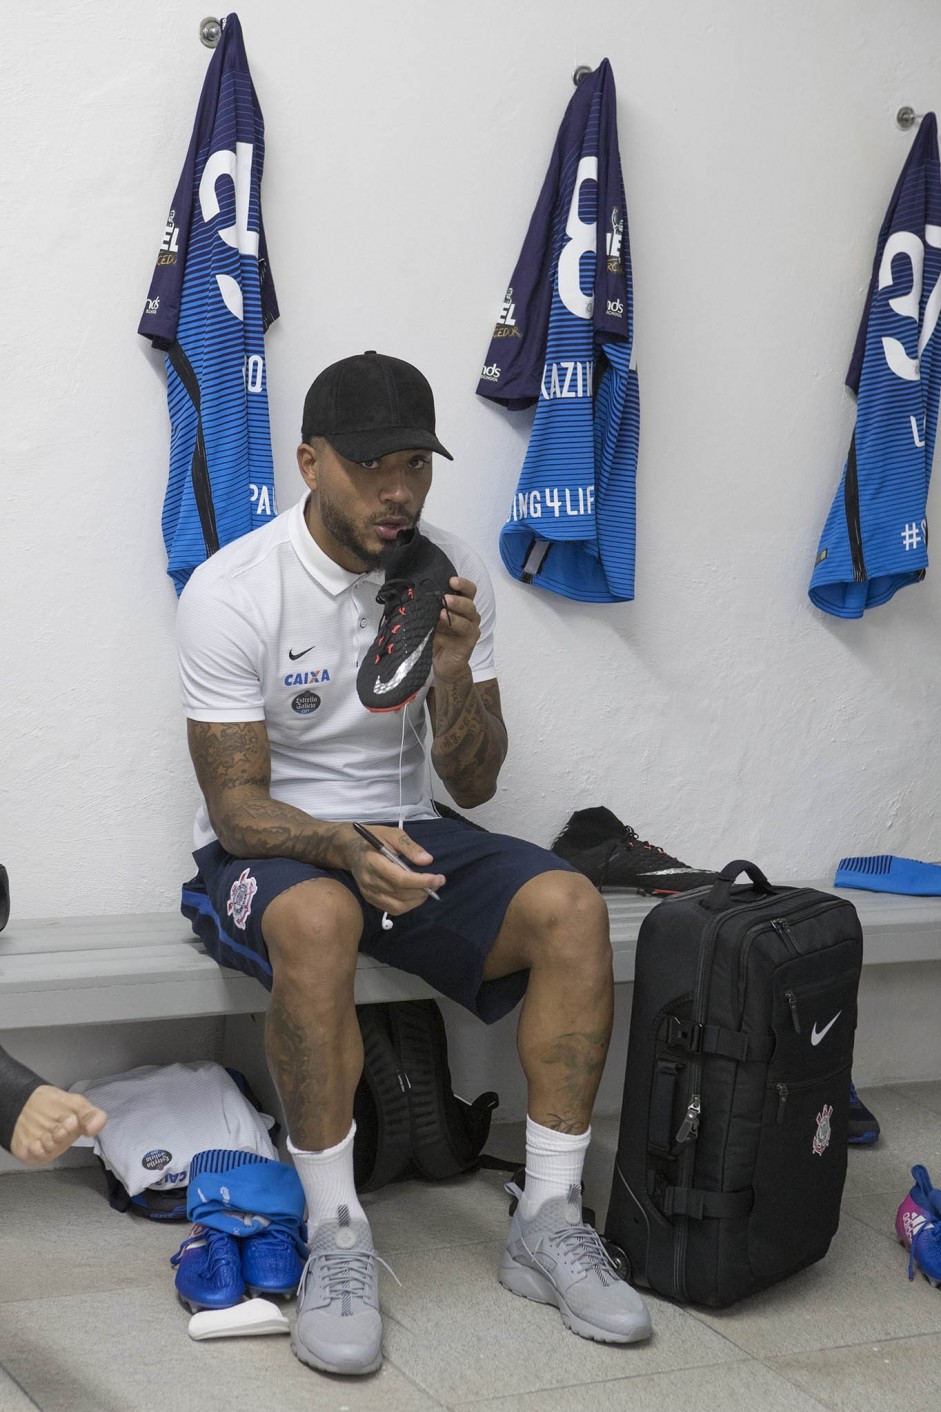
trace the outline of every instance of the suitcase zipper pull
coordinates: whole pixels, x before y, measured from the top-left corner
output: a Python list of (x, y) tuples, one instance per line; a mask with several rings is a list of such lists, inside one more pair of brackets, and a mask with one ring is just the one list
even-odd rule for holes
[(793, 1026), (795, 1033), (800, 1034), (801, 1032), (797, 1002), (794, 992), (790, 989), (783, 992), (790, 1009)]
[(779, 1082), (776, 1086), (779, 1097), (776, 1119), (776, 1124), (783, 1124), (785, 1111), (789, 1092), (787, 1085)]
[(676, 1143), (681, 1144), (697, 1137), (701, 1110), (701, 1101), (698, 1093), (691, 1096), (686, 1115), (676, 1135)]
[(775, 930), (785, 943), (790, 951), (796, 954), (798, 953), (798, 948), (794, 942), (788, 922), (783, 918), (776, 918), (771, 921), (770, 925)]

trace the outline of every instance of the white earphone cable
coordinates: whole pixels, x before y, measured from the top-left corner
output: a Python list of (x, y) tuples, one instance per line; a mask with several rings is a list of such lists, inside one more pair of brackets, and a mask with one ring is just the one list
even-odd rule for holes
[[(402, 727), (398, 763), (398, 784), (399, 794), (398, 817), (398, 826), (400, 830), (404, 829), (403, 802), (403, 784), (402, 780), (406, 721), (408, 717), (408, 709), (407, 704), (402, 707)], [(382, 916), (381, 925), (383, 930), (387, 931), (393, 928), (393, 920), (385, 911)], [(409, 721), (417, 738), (417, 733), (413, 724)]]

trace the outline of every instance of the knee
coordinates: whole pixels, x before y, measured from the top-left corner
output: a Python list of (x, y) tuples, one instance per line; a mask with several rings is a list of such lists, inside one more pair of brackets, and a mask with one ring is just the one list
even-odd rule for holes
[(355, 971), (363, 922), (362, 912), (356, 900), (342, 884), (326, 878), (296, 885), (270, 903), (263, 916), (262, 928), (276, 984), (285, 983), (302, 990), (312, 989), (327, 993), (336, 985), (351, 984)]
[(596, 971), (601, 975), (610, 972), (612, 964), (608, 911), (603, 899), (592, 883), (581, 874), (558, 871), (540, 875), (522, 891), (530, 893), (526, 899), (526, 924), (535, 943), (535, 951), (558, 964), (569, 966), (583, 974), (588, 970)]

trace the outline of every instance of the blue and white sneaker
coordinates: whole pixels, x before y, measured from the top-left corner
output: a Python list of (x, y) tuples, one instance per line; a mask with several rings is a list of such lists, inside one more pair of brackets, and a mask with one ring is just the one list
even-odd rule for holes
[(915, 1268), (920, 1269), (925, 1278), (935, 1287), (941, 1287), (941, 1191), (933, 1187), (927, 1169), (920, 1164), (911, 1169), (915, 1184), (898, 1208), (896, 1219), (896, 1233), (900, 1242), (909, 1252), (909, 1280), (914, 1280)]
[(179, 1297), (194, 1313), (200, 1310), (228, 1308), (240, 1302), (246, 1289), (242, 1272), (238, 1240), (233, 1236), (195, 1223), (190, 1234), (169, 1261), (177, 1270), (175, 1282)]
[(299, 1230), (295, 1237), (282, 1227), (272, 1227), (239, 1240), (241, 1250), (241, 1270), (245, 1285), (251, 1296), (269, 1297), (273, 1295), (291, 1296), (297, 1291), (308, 1252)]
[(528, 1221), (522, 1218), (519, 1200), (523, 1191), (512, 1181), (504, 1189), (517, 1200), (498, 1277), (502, 1285), (515, 1294), (557, 1307), (566, 1327), (585, 1338), (606, 1343), (632, 1343), (651, 1337), (650, 1315), (642, 1298), (619, 1274), (595, 1229), (583, 1221), (580, 1188), (575, 1184), (566, 1197), (548, 1199)]

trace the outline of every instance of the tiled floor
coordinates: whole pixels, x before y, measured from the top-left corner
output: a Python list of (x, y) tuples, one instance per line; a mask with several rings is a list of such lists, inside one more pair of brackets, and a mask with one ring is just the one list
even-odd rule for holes
[[(518, 1300), (498, 1287), (494, 1273), (505, 1232), (507, 1208), (499, 1174), (489, 1172), (436, 1186), (408, 1182), (365, 1198), (378, 1246), (402, 1284), (383, 1274), (380, 1286), (385, 1317), (385, 1367), (371, 1378), (353, 1380), (317, 1375), (294, 1360), (284, 1335), (194, 1343), (187, 1338), (187, 1314), (176, 1301), (168, 1259), (185, 1230), (118, 1215), (108, 1208), (96, 1169), (86, 1168), (0, 1177), (0, 1412), (212, 1412), (331, 1409), (335, 1412), (415, 1412), (435, 1408), (541, 1412), (667, 1409), (671, 1412), (807, 1412), (821, 1408), (852, 1412), (873, 1408), (923, 1412), (941, 1407), (941, 1293), (920, 1278), (908, 1283), (907, 1258), (894, 1240), (894, 1216), (917, 1160), (941, 1181), (941, 1082), (868, 1090), (863, 1095), (882, 1121), (884, 1138), (874, 1150), (851, 1150), (842, 1224), (825, 1262), (729, 1310), (715, 1313), (681, 1308), (651, 1297), (655, 1335), (647, 1345), (612, 1347), (587, 1342), (564, 1330), (555, 1310)], [(597, 1120), (586, 1176), (587, 1197), (603, 1223), (616, 1137), (615, 1119)], [(490, 1148), (513, 1156), (519, 1149), (519, 1127), (495, 1127)]]

